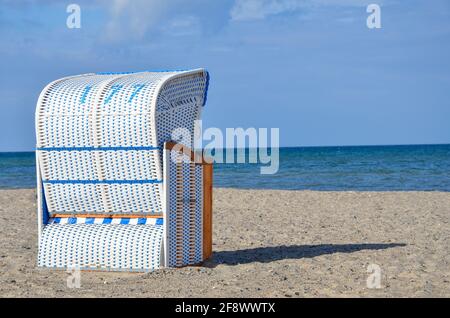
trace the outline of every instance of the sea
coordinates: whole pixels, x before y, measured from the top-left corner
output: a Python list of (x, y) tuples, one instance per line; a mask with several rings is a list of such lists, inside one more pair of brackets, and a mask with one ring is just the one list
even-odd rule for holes
[[(279, 168), (276, 174), (261, 174), (262, 163), (218, 163), (214, 165), (214, 187), (221, 187), (251, 189), (310, 190), (327, 191), (450, 191), (450, 144), (434, 145), (352, 146), (317, 147), (291, 147), (279, 148)], [(35, 152), (2, 152), (0, 156), (0, 189), (34, 188), (36, 184), (35, 163)]]

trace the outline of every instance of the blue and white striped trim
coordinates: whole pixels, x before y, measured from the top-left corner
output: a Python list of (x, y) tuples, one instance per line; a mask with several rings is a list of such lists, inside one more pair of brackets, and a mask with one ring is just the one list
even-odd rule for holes
[(43, 180), (42, 182), (45, 184), (158, 184), (163, 182), (162, 180), (154, 179), (151, 179), (147, 180)]
[(55, 217), (49, 219), (48, 224), (120, 224), (143, 225), (163, 225), (163, 218), (125, 218), (127, 217), (119, 218), (105, 218), (83, 217)]
[(84, 147), (37, 147), (36, 150), (41, 151), (145, 151), (158, 150), (159, 148), (155, 146), (120, 146), (112, 147), (114, 146), (106, 147), (96, 147), (86, 146)]

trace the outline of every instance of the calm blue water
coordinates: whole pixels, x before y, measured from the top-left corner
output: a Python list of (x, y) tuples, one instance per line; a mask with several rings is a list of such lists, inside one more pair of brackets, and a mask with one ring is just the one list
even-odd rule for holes
[[(450, 191), (450, 145), (410, 145), (406, 146), (362, 146), (340, 147), (312, 147), (280, 148), (280, 168), (278, 173), (274, 175), (260, 175), (260, 164), (215, 164), (214, 186), (221, 187), (272, 189), (349, 190), (379, 191), (386, 190), (409, 190)], [(0, 153), (0, 188), (30, 188), (35, 187), (35, 170), (34, 153)]]

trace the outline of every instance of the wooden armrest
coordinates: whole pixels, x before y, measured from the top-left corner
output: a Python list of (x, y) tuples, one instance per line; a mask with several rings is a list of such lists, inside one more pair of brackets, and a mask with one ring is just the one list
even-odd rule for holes
[(182, 144), (172, 141), (170, 141), (165, 143), (165, 149), (173, 151), (177, 151), (181, 153), (184, 153), (185, 155), (190, 157), (190, 160), (196, 164), (203, 165), (208, 165), (212, 164), (212, 158), (209, 158), (195, 152), (190, 148)]

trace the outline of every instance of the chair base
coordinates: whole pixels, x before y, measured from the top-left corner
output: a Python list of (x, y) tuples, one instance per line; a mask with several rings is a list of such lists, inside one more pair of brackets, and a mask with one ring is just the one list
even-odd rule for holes
[(160, 268), (163, 257), (163, 225), (133, 224), (53, 224), (44, 226), (39, 242), (38, 263), (39, 267), (68, 269), (66, 268), (74, 268), (82, 270), (125, 271), (152, 271)]

